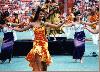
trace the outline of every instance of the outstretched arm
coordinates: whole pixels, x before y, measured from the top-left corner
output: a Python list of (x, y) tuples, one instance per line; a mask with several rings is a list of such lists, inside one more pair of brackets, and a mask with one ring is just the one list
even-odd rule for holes
[(8, 22), (7, 24), (13, 27), (25, 25), (23, 24), (26, 22), (22, 22), (18, 24), (19, 23), (14, 23)]
[(29, 24), (27, 27), (23, 28), (12, 28), (13, 30), (18, 31), (20, 32), (25, 31), (33, 27), (32, 24)]
[(52, 24), (48, 22), (46, 22), (45, 25), (51, 27), (56, 28), (61, 27), (64, 23), (64, 22), (57, 24)]
[(97, 24), (96, 29), (93, 29), (89, 26), (85, 27), (85, 29), (86, 29), (90, 32), (94, 34), (98, 34), (99, 32), (99, 24), (98, 26)]
[(18, 26), (19, 24), (11, 22), (8, 22), (7, 25), (14, 27)]
[(74, 23), (70, 23), (68, 24), (64, 24), (63, 27), (71, 27), (75, 24)]
[(90, 23), (92, 22), (86, 22), (82, 21), (82, 24), (90, 25), (94, 24), (98, 24), (98, 21), (94, 22)]

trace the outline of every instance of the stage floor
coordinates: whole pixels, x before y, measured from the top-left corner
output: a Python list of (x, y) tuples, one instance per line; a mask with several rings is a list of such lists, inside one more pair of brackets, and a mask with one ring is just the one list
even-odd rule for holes
[[(98, 56), (96, 57), (92, 57), (91, 54), (92, 52), (96, 52), (99, 56), (99, 44), (97, 45), (95, 45), (91, 42), (93, 41), (86, 41), (86, 45), (84, 57), (84, 63), (82, 64), (78, 62), (79, 63), (74, 63), (74, 59), (73, 61), (72, 56), (64, 55), (61, 56), (61, 55), (56, 56), (58, 55), (53, 55), (52, 57), (53, 63), (49, 66), (48, 67), (48, 71), (69, 71), (67, 72), (72, 71), (93, 71), (94, 72), (94, 71), (98, 72), (99, 70), (99, 57)], [(7, 60), (4, 64), (0, 64), (0, 72), (3, 71), (1, 72), (8, 71), (31, 71), (31, 69), (28, 65), (28, 63), (25, 59), (25, 56), (22, 56), (18, 57), (14, 57), (12, 58), (12, 62), (9, 64)]]
[[(92, 72), (97, 71), (98, 72), (99, 70), (99, 59), (98, 55), (97, 57), (85, 56), (84, 57), (84, 63), (82, 64), (79, 62), (75, 63), (73, 59), (72, 60), (72, 56), (62, 55), (63, 56), (58, 55), (57, 57), (57, 55), (53, 55), (52, 58), (53, 62), (49, 67), (48, 65), (48, 70), (46, 71), (94, 71)], [(31, 71), (31, 69), (28, 65), (28, 61), (25, 60), (25, 56), (20, 57), (22, 56), (18, 57), (14, 57), (12, 58), (12, 62), (10, 63), (9, 64), (7, 60), (4, 64), (0, 64), (0, 72), (3, 71), (3, 72), (6, 71)]]

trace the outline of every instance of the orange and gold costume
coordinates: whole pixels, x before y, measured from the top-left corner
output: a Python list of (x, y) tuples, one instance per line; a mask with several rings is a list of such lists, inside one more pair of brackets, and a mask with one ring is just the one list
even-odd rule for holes
[(51, 62), (51, 57), (48, 50), (48, 41), (45, 35), (45, 27), (43, 26), (44, 27), (37, 28), (33, 28), (35, 37), (33, 44), (33, 47), (27, 55), (26, 58), (26, 60), (30, 62), (29, 67), (30, 65), (33, 69), (34, 71), (36, 60), (35, 55), (38, 54), (42, 63), (42, 60), (44, 63), (45, 61), (48, 66)]

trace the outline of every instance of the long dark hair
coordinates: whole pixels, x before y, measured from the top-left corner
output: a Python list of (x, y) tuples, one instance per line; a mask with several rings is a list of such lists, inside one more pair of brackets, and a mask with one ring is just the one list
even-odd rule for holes
[(46, 3), (49, 3), (50, 1), (51, 0), (46, 0), (45, 4)]
[(38, 6), (37, 10), (33, 19), (32, 22), (36, 22), (38, 20), (41, 9), (41, 8), (42, 7)]
[(7, 11), (3, 12), (4, 13), (0, 12), (1, 16), (0, 14), (0, 24), (5, 24), (7, 21), (6, 17), (10, 16), (9, 15), (9, 12)]

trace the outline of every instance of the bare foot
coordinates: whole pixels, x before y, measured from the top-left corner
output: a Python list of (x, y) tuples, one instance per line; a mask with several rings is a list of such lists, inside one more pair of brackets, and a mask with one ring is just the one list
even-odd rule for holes
[(11, 63), (11, 59), (9, 59), (9, 63)]
[(83, 63), (83, 60), (80, 60), (80, 63)]

